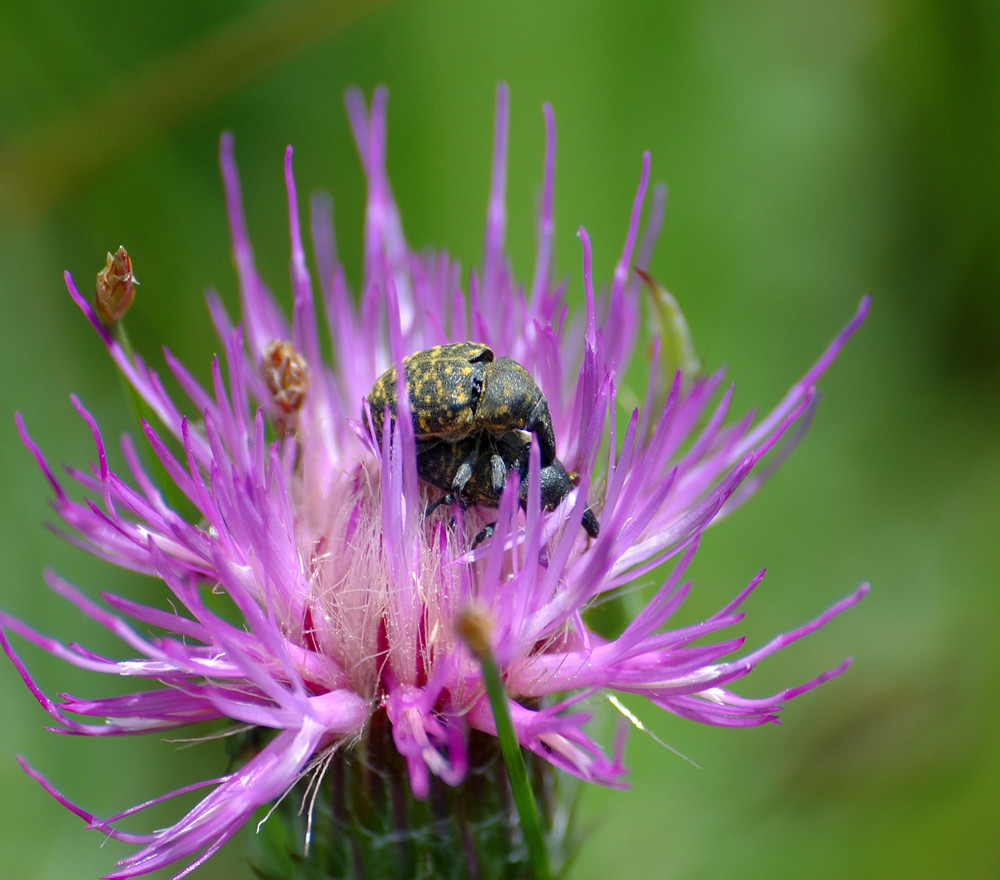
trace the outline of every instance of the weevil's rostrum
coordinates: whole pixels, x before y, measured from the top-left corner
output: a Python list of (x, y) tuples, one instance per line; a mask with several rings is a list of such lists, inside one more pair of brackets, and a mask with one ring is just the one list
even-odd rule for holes
[[(524, 366), (508, 357), (495, 358), (492, 350), (482, 343), (466, 342), (438, 346), (411, 354), (403, 361), (417, 447), (417, 476), (447, 493), (440, 502), (496, 507), (509, 474), (516, 470), (521, 478), (520, 501), (523, 508), (527, 504), (528, 454), (532, 438), (537, 438), (541, 463), (541, 507), (553, 511), (575, 486), (579, 476), (568, 472), (556, 456), (556, 445), (548, 401)], [(367, 397), (376, 438), (381, 442), (386, 408), (395, 417), (398, 378), (394, 366), (378, 377)], [(581, 521), (590, 537), (597, 537), (600, 524), (588, 508)]]

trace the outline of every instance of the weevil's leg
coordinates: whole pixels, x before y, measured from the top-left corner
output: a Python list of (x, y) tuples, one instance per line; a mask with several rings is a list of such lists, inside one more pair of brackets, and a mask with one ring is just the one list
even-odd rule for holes
[(456, 470), (455, 475), (452, 481), (452, 491), (460, 496), (464, 488), (472, 476), (474, 467), (478, 458), (481, 436), (477, 436), (475, 442), (472, 452), (466, 460), (462, 462)]
[(496, 522), (485, 525), (475, 537), (471, 546), (474, 548), (484, 541), (490, 538), (495, 533)]
[[(485, 525), (476, 536), (472, 544), (472, 548), (474, 548), (484, 541), (492, 537), (495, 532), (496, 522)], [(547, 544), (541, 548), (538, 559), (539, 565), (543, 568), (547, 568), (549, 563), (549, 552)]]
[(446, 493), (446, 494), (429, 504), (424, 512), (424, 518), (428, 517), (440, 506), (444, 504), (450, 505), (455, 502), (456, 498), (452, 493)]
[[(453, 492), (448, 492), (427, 506), (424, 512), (424, 519), (430, 516), (439, 507), (443, 505), (457, 505), (463, 513), (467, 509), (467, 505), (461, 496)], [(479, 532), (473, 541), (472, 548), (476, 547), (479, 543), (493, 534), (495, 524), (494, 522)], [(458, 521), (457, 515), (453, 512), (448, 522), (449, 527), (454, 529)], [(464, 534), (465, 525), (461, 528)], [(467, 521), (462, 517), (463, 524)]]
[[(462, 511), (465, 511), (466, 505), (460, 495), (452, 492), (448, 492), (438, 499), (428, 505), (424, 512), (424, 519), (428, 517), (439, 507), (443, 505), (453, 506), (457, 504)], [(455, 527), (456, 523), (456, 517), (453, 513), (449, 520), (449, 527)]]
[(516, 470), (522, 475), (520, 491), (522, 498), (526, 495), (527, 487), (526, 473), (528, 452), (533, 435), (526, 431), (519, 429), (508, 432), (493, 442), (493, 452), (490, 459), (490, 486), (498, 497), (507, 484), (509, 474)]
[(549, 406), (546, 398), (543, 394), (534, 406), (525, 426), (526, 430), (530, 431), (537, 437), (541, 456), (541, 463), (543, 467), (551, 463), (556, 457), (556, 444)]
[(595, 516), (589, 508), (586, 508), (582, 517), (582, 524), (584, 529), (591, 538), (597, 538), (599, 534), (599, 523)]
[[(508, 463), (500, 452), (494, 446), (494, 450), (490, 457), (490, 480), (493, 491), (499, 496), (506, 484), (508, 472)], [(472, 544), (473, 548), (494, 535), (496, 524), (496, 520), (483, 527), (475, 537)], [(501, 447), (503, 440), (512, 436), (509, 434), (496, 445)], [(511, 452), (514, 447), (508, 447), (506, 451)]]
[(502, 491), (506, 484), (507, 476), (507, 465), (502, 456), (498, 453), (494, 452), (491, 457), (490, 462), (490, 477), (493, 490), (499, 495)]

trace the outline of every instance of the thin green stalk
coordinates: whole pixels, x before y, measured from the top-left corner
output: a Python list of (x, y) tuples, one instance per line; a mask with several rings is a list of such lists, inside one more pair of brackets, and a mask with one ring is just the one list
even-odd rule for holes
[(508, 697), (493, 654), (487, 651), (479, 655), (483, 676), (496, 726), (498, 738), (528, 851), (529, 859), (535, 880), (550, 880), (551, 876), (547, 850), (536, 801), (528, 778), (526, 763), (515, 732), (509, 708)]

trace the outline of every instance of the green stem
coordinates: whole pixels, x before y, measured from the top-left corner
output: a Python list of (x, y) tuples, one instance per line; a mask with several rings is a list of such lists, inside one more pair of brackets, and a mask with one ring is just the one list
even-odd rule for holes
[(507, 695), (495, 660), (491, 653), (485, 653), (480, 658), (484, 679), (496, 726), (498, 738), (525, 840), (535, 880), (550, 880), (551, 876), (547, 850), (539, 813), (529, 780), (525, 760), (513, 726)]

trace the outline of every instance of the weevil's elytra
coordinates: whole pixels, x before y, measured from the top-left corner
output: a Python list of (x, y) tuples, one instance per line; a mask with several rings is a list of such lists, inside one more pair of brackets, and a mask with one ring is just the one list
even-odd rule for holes
[[(420, 441), (435, 438), (454, 443), (477, 432), (485, 432), (498, 437), (512, 430), (525, 430), (537, 435), (543, 465), (549, 464), (556, 456), (554, 432), (547, 400), (526, 369), (509, 357), (494, 358), (494, 352), (483, 343), (465, 342), (432, 347), (407, 356), (403, 362), (416, 439)], [(390, 367), (377, 380), (367, 396), (377, 439), (381, 440), (385, 407), (394, 417), (396, 404), (396, 367)]]
[[(492, 350), (482, 343), (466, 342), (432, 347), (407, 356), (403, 361), (417, 447), (417, 472), (421, 479), (446, 491), (443, 501), (496, 507), (509, 474), (516, 469), (521, 477), (521, 506), (527, 505), (528, 451), (533, 437), (538, 442), (541, 464), (541, 507), (552, 511), (573, 489), (577, 480), (556, 457), (556, 443), (547, 399), (524, 367), (509, 357), (495, 358)], [(386, 407), (393, 419), (396, 411), (397, 374), (394, 366), (378, 377), (367, 397), (377, 441), (381, 442)], [(599, 524), (588, 508), (581, 521), (590, 536), (597, 537)]]
[(555, 440), (548, 401), (525, 368), (509, 357), (499, 357), (487, 372), (477, 414), (477, 421), (481, 428), (498, 437), (513, 429), (520, 428), (537, 434), (542, 464), (548, 465), (556, 457)]
[[(413, 419), (415, 436), (418, 441), (433, 438), (457, 440), (477, 431), (476, 415), (483, 386), (485, 369), (495, 359), (492, 350), (485, 344), (466, 342), (432, 347), (407, 356), (403, 362)], [(395, 365), (384, 372), (374, 384), (367, 397), (377, 438), (381, 440), (385, 407), (389, 407), (390, 415), (395, 417), (397, 376)]]

